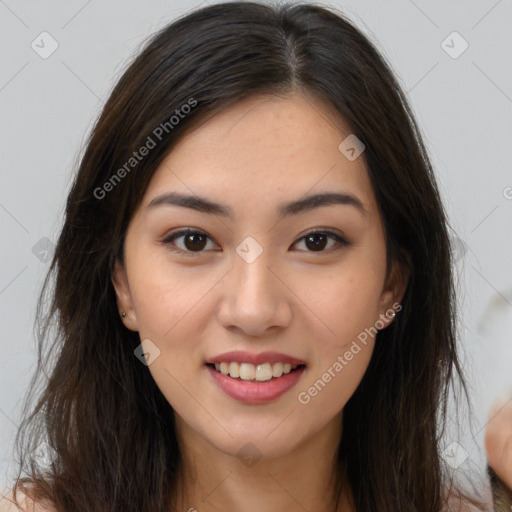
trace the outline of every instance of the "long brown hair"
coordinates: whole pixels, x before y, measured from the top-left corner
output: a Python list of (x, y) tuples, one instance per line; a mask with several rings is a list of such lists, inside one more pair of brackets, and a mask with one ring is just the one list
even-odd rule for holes
[[(136, 359), (134, 351), (141, 341), (137, 333), (126, 329), (120, 319), (111, 277), (115, 258), (123, 259), (124, 236), (131, 218), (156, 168), (182, 136), (221, 110), (258, 92), (281, 96), (298, 91), (320, 100), (345, 120), (365, 146), (363, 155), (385, 227), (388, 269), (397, 260), (411, 273), (400, 313), (389, 327), (378, 333), (374, 351), (363, 380), (344, 408), (342, 438), (338, 449), (339, 478), (350, 485), (356, 510), (386, 512), (441, 511), (451, 481), (441, 455), (449, 386), (456, 376), (467, 394), (456, 342), (457, 319), (448, 223), (422, 137), (405, 96), (388, 65), (372, 43), (339, 10), (310, 4), (268, 5), (250, 2), (229, 2), (204, 7), (173, 22), (155, 34), (123, 74), (107, 100), (87, 142), (66, 203), (64, 222), (37, 309), (38, 359), (33, 394), (44, 377), (35, 405), (28, 407), (33, 395), (27, 396), (24, 419), (17, 438), (20, 469), (15, 486), (36, 499), (47, 499), (60, 512), (133, 512), (170, 510), (181, 469), (180, 448), (176, 438), (172, 408), (159, 390), (147, 368)], [(40, 446), (49, 446), (51, 464), (43, 469), (31, 455)], [(132, 161), (134, 150), (152, 145), (145, 157)]]

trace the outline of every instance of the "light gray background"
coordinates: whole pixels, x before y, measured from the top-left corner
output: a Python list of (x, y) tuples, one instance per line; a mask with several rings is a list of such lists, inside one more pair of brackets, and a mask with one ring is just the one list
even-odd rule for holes
[[(425, 137), (434, 164), (460, 256), (457, 265), (460, 292), (462, 347), (476, 416), (462, 419), (461, 434), (447, 433), (445, 447), (458, 438), (455, 455), (456, 474), (484, 474), (483, 434), (490, 406), (500, 394), (512, 392), (512, 148), (512, 0), (450, 1), (395, 0), (333, 1), (371, 38), (389, 61), (408, 95)], [(9, 482), (7, 472), (13, 469), (11, 452), (21, 402), (35, 363), (33, 326), (36, 298), (49, 263), (45, 262), (43, 238), (56, 241), (75, 159), (106, 97), (131, 56), (151, 33), (181, 14), (210, 2), (178, 1), (120, 1), (78, 0), (34, 2), (0, 0), (0, 71), (1, 151), (0, 224), (3, 236), (0, 257), (0, 342), (3, 356), (0, 360), (0, 483)], [(47, 60), (40, 57), (30, 46), (46, 30), (58, 43), (58, 48)], [(464, 42), (449, 35), (456, 30), (470, 46), (455, 59), (444, 50), (458, 53)]]

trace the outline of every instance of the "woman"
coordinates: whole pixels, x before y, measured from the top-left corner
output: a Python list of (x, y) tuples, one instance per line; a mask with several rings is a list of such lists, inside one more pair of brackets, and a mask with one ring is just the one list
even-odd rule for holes
[[(450, 479), (440, 445), (448, 386), (457, 374), (464, 385), (456, 344), (456, 317), (447, 222), (428, 157), (408, 104), (388, 66), (370, 42), (338, 12), (312, 5), (267, 6), (255, 3), (236, 2), (208, 6), (176, 21), (156, 34), (117, 83), (90, 137), (67, 202), (65, 221), (47, 279), (56, 276), (51, 305), (42, 328), (42, 339), (48, 339), (53, 318), (59, 327), (46, 354), (56, 354), (45, 388), (19, 434), (20, 459), (29, 476), (15, 483), (34, 502), (57, 512), (88, 511), (251, 510), (367, 511), (460, 510), (470, 503), (485, 510), (482, 496), (469, 496)], [(31, 465), (31, 451), (46, 439), (51, 463), (44, 469)]]

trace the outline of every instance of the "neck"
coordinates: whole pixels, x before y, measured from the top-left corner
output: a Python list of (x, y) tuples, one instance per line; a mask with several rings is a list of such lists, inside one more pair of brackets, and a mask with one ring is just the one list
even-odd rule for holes
[(293, 510), (315, 512), (350, 512), (348, 491), (343, 484), (339, 502), (336, 507), (336, 485), (340, 479), (336, 458), (337, 450), (341, 436), (341, 412), (320, 432), (313, 435), (284, 456), (274, 458), (270, 453), (264, 457), (252, 443), (253, 451), (248, 446), (242, 456), (237, 456), (238, 451), (227, 453), (218, 449), (207, 440), (189, 427), (177, 416), (176, 425), (182, 458), (182, 470), (177, 487), (176, 510), (208, 512), (223, 512), (227, 510), (250, 512), (283, 512)]

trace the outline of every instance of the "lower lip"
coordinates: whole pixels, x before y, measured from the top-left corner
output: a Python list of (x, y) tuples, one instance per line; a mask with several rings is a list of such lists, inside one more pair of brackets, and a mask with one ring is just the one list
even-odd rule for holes
[(245, 381), (232, 378), (217, 371), (210, 366), (206, 365), (208, 370), (219, 387), (229, 396), (241, 402), (249, 404), (261, 404), (270, 402), (277, 399), (293, 387), (298, 381), (304, 372), (306, 367), (302, 366), (293, 371), (278, 378), (273, 378), (267, 381)]

